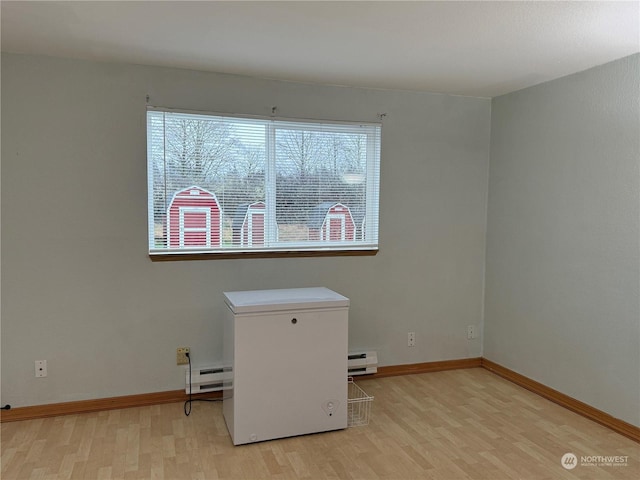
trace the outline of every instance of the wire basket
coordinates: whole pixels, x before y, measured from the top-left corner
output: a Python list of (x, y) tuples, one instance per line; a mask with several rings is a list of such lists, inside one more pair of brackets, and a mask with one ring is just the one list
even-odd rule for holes
[(350, 427), (368, 425), (371, 412), (371, 407), (374, 397), (369, 395), (357, 385), (354, 383), (353, 378), (349, 377), (348, 380), (348, 392), (347, 415), (347, 426)]

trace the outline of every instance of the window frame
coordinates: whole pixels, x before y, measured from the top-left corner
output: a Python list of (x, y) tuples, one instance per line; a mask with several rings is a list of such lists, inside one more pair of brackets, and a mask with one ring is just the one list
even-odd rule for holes
[[(147, 172), (148, 192), (147, 196), (148, 234), (148, 255), (152, 261), (198, 260), (209, 259), (259, 258), (350, 256), (372, 256), (378, 253), (379, 243), (380, 167), (382, 123), (289, 118), (270, 116), (247, 115), (147, 106), (146, 114), (147, 142)], [(151, 166), (151, 129), (149, 125), (149, 112), (210, 116), (241, 120), (253, 120), (266, 125), (265, 144), (265, 195), (264, 230), (266, 246), (255, 248), (250, 246), (207, 248), (198, 247), (162, 248), (152, 248), (152, 241), (154, 237), (155, 223), (152, 201), (154, 193), (153, 170)], [(276, 221), (276, 134), (278, 129), (289, 130), (311, 131), (366, 134), (365, 193), (365, 215), (362, 222), (366, 231), (362, 230), (362, 238), (374, 238), (376, 242), (366, 243), (362, 240), (356, 243), (352, 240), (337, 241), (319, 240), (296, 244), (292, 242), (281, 242), (278, 238), (278, 225)], [(224, 214), (221, 208), (219, 222), (223, 222)], [(358, 222), (353, 219), (356, 230)], [(165, 202), (169, 201), (164, 191)], [(368, 222), (369, 217), (375, 221)]]

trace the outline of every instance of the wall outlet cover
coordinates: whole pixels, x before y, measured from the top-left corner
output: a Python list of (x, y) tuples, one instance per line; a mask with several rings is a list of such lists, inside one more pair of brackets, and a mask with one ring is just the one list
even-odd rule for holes
[(189, 357), (186, 355), (191, 352), (189, 347), (178, 347), (177, 350), (176, 359), (177, 365), (184, 365), (189, 363)]
[(47, 361), (45, 360), (36, 360), (35, 363), (35, 376), (38, 378), (46, 377), (47, 375)]

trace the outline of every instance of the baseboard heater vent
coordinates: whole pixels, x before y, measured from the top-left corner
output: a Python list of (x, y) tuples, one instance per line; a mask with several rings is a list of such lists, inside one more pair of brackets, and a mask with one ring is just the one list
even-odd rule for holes
[[(232, 382), (233, 376), (230, 368), (222, 366), (208, 366), (210, 367), (193, 368), (190, 377), (188, 367), (185, 371), (186, 375), (186, 381), (185, 392), (189, 394), (191, 382), (191, 393), (202, 393), (226, 390), (232, 388)], [(348, 356), (348, 376), (372, 374), (376, 373), (378, 364), (377, 353), (373, 351), (350, 353)]]
[(350, 353), (348, 356), (348, 376), (364, 375), (369, 374), (373, 374), (377, 372), (378, 359), (377, 358), (377, 353), (373, 351), (368, 351), (366, 352), (360, 352)]
[(225, 390), (231, 388), (232, 378), (232, 373), (230, 368), (219, 366), (209, 367), (193, 368), (190, 377), (188, 367), (186, 370), (186, 385), (185, 389), (186, 393), (204, 393)]

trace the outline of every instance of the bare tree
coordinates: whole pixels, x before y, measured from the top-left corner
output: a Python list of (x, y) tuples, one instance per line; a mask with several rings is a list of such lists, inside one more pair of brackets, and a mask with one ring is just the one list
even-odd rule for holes
[(276, 135), (278, 162), (277, 162), (279, 173), (286, 175), (297, 177), (302, 179), (309, 175), (317, 167), (323, 148), (321, 136), (316, 132), (297, 130), (278, 130)]
[(207, 188), (212, 188), (219, 179), (223, 170), (231, 161), (233, 157), (234, 138), (230, 133), (230, 127), (227, 123), (189, 118), (178, 118), (167, 121), (166, 126), (165, 140), (166, 174), (169, 189), (175, 190), (195, 184)]
[(345, 162), (343, 168), (346, 169), (342, 172), (355, 173), (364, 173), (366, 162), (366, 135), (354, 134), (356, 135), (348, 135), (345, 141)]
[(265, 166), (266, 162), (264, 146), (248, 145), (238, 141), (234, 148), (234, 154), (232, 159), (225, 167), (218, 184), (216, 194), (228, 219), (239, 205), (261, 201), (265, 201)]

